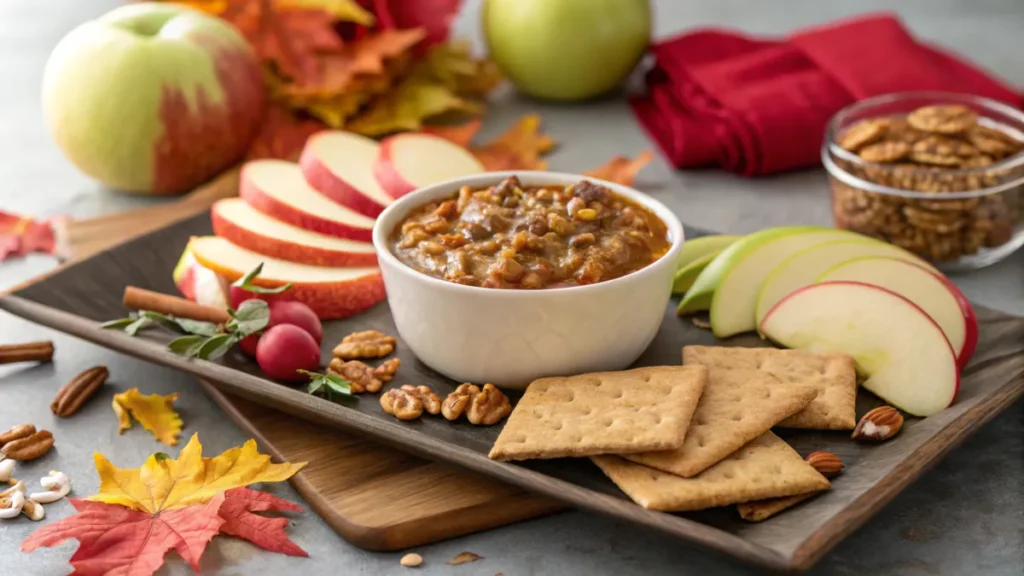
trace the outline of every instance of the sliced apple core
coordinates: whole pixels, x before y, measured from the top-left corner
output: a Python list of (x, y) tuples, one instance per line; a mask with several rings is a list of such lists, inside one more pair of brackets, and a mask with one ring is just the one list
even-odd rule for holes
[(862, 257), (837, 265), (819, 277), (815, 283), (838, 281), (856, 281), (884, 288), (906, 298), (920, 307), (937, 323), (946, 336), (956, 355), (961, 369), (968, 362), (977, 342), (978, 330), (973, 308), (963, 295), (948, 279), (911, 262), (889, 257)]
[(230, 198), (218, 201), (211, 207), (211, 216), (215, 233), (241, 247), (269, 256), (295, 262), (323, 266), (376, 265), (375, 249), (372, 244), (321, 234), (296, 227), (266, 215), (250, 206), (241, 198)]
[[(865, 237), (843, 230), (814, 227), (788, 227), (768, 229), (750, 235), (723, 250), (704, 270), (687, 294), (687, 298), (698, 298), (706, 284), (714, 284), (710, 305), (710, 319), (715, 337), (724, 338), (756, 329), (755, 315), (758, 291), (764, 280), (777, 265), (793, 254), (805, 248), (829, 241)], [(702, 282), (706, 278), (714, 281)]]
[(380, 145), (379, 154), (374, 165), (374, 173), (382, 188), (393, 197), (399, 197), (421, 187), (463, 176), (485, 172), (485, 167), (468, 150), (440, 137), (428, 134), (399, 134), (385, 139)]
[(814, 284), (788, 295), (767, 314), (759, 330), (771, 340), (786, 347), (821, 352), (837, 352), (849, 354), (854, 358), (858, 372), (864, 379), (863, 386), (897, 408), (917, 416), (929, 416), (940, 412), (953, 402), (959, 387), (959, 372), (954, 352), (940, 327), (920, 308), (902, 296), (883, 288), (862, 283), (842, 281)]
[(916, 263), (934, 269), (916, 256), (905, 250), (894, 245), (862, 237), (852, 240), (848, 239), (823, 243), (800, 250), (779, 263), (764, 280), (758, 294), (754, 320), (759, 324), (769, 310), (780, 300), (794, 291), (814, 283), (819, 276), (834, 266), (854, 258), (869, 256), (888, 256)]
[(297, 164), (280, 160), (259, 160), (247, 162), (242, 169), (241, 196), (249, 205), (266, 214), (299, 227), (329, 235), (367, 241), (371, 238), (374, 219), (354, 211), (333, 201), (309, 186)]
[(263, 268), (258, 278), (262, 282), (283, 284), (290, 283), (301, 283), (308, 284), (345, 282), (380, 273), (377, 267), (324, 267), (301, 264), (271, 258), (242, 248), (223, 238), (213, 236), (195, 237), (189, 245), (192, 254), (201, 265), (227, 277), (230, 282), (235, 280), (254, 268), (262, 262)]

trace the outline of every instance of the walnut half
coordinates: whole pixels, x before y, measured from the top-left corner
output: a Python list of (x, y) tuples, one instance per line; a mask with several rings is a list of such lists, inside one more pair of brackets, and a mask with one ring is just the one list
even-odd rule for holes
[(494, 425), (510, 414), (513, 409), (507, 396), (492, 384), (485, 384), (482, 390), (474, 384), (464, 383), (449, 395), (442, 404), (441, 411), (445, 418), (452, 421), (465, 414), (470, 423), (476, 425)]
[(349, 360), (365, 358), (378, 358), (386, 356), (394, 351), (396, 343), (396, 339), (376, 330), (370, 330), (348, 334), (333, 350), (333, 355), (344, 360)]
[(376, 393), (382, 388), (383, 380), (377, 375), (377, 370), (358, 360), (343, 361), (339, 358), (333, 358), (328, 366), (329, 371), (337, 374), (350, 383), (351, 392), (356, 394), (365, 392)]
[(435, 415), (441, 412), (441, 398), (427, 386), (415, 386), (407, 384), (395, 389), (389, 390), (380, 397), (381, 407), (386, 414), (392, 415), (401, 420), (413, 420), (419, 418), (425, 410), (430, 414)]

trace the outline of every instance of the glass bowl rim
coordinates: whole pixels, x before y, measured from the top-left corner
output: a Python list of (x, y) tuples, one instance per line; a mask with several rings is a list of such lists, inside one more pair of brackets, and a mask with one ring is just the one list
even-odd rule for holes
[[(988, 98), (961, 93), (936, 91), (915, 91), (886, 94), (865, 99), (853, 103), (836, 112), (829, 121), (822, 149), (822, 163), (829, 174), (847, 185), (876, 193), (911, 198), (935, 199), (939, 198), (952, 200), (985, 196), (1006, 191), (1024, 182), (1024, 175), (999, 185), (982, 189), (947, 193), (930, 193), (907, 190), (876, 184), (855, 176), (841, 167), (833, 160), (832, 156), (862, 167), (892, 172), (898, 168), (890, 164), (865, 161), (855, 154), (840, 147), (835, 140), (843, 120), (855, 113), (871, 107), (913, 99), (931, 100), (971, 104), (983, 110), (989, 110), (1011, 118), (1020, 124), (1019, 130), (1024, 132), (1024, 113), (1009, 106)], [(1024, 166), (1024, 150), (988, 166), (983, 167), (940, 171), (943, 175), (960, 176), (983, 175), (996, 170), (1010, 170)], [(901, 172), (910, 173), (931, 174), (936, 170), (932, 168), (901, 168)]]

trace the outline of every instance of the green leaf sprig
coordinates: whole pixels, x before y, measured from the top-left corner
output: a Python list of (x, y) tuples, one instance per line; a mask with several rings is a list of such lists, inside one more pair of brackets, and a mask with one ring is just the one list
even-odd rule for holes
[(310, 394), (322, 396), (331, 401), (336, 401), (336, 399), (351, 399), (355, 397), (351, 390), (351, 384), (340, 376), (332, 372), (329, 372), (325, 374), (303, 370), (297, 371), (310, 377), (310, 381), (306, 391)]
[[(259, 333), (269, 324), (270, 316), (268, 304), (264, 300), (250, 299), (241, 303), (237, 309), (226, 308), (230, 318), (222, 327), (213, 323), (188, 319), (146, 310), (141, 310), (125, 318), (116, 319), (101, 324), (101, 329), (119, 329), (134, 337), (143, 330), (152, 327), (159, 327), (181, 335), (167, 344), (170, 350), (183, 356), (211, 360), (221, 357), (244, 338)], [(291, 284), (270, 289), (250, 284), (262, 270), (263, 264), (261, 263), (233, 285), (258, 294), (277, 294), (291, 288)]]

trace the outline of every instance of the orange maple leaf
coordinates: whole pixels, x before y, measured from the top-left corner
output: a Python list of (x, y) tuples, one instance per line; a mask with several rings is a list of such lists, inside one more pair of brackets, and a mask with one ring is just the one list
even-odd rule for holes
[(648, 150), (641, 153), (634, 159), (623, 156), (615, 156), (605, 164), (592, 170), (585, 172), (584, 175), (625, 185), (631, 187), (639, 171), (653, 160), (653, 153)]
[(524, 116), (513, 126), (497, 138), (479, 147), (472, 148), (471, 152), (478, 158), (488, 171), (517, 170), (543, 170), (547, 168), (547, 162), (540, 157), (550, 151), (557, 145), (553, 138), (540, 132), (541, 119), (536, 113)]
[(422, 132), (443, 138), (465, 148), (469, 148), (472, 141), (482, 124), (481, 119), (475, 119), (459, 125), (444, 125), (424, 126)]

